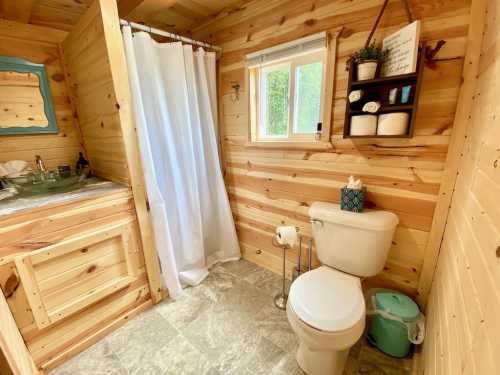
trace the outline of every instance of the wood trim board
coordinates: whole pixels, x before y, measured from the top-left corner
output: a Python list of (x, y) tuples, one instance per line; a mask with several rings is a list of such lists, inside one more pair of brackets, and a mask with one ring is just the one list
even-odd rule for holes
[(41, 373), (38, 371), (20, 333), (3, 293), (0, 292), (0, 347), (14, 375), (37, 375)]
[(116, 98), (120, 109), (119, 116), (124, 148), (126, 153), (132, 187), (141, 236), (151, 294), (153, 303), (158, 303), (162, 298), (161, 275), (159, 261), (157, 256), (151, 220), (149, 214), (148, 203), (140, 157), (137, 135), (133, 118), (131, 99), (126, 60), (120, 28), (118, 11), (116, 2), (99, 0), (109, 61), (112, 68), (111, 73), (114, 85)]

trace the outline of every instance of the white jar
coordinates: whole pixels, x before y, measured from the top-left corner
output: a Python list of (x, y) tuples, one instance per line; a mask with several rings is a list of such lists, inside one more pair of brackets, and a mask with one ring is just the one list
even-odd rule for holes
[(375, 135), (377, 131), (377, 115), (357, 115), (351, 117), (350, 126), (350, 135), (357, 136), (362, 136)]
[(378, 61), (374, 60), (366, 60), (368, 61), (364, 61), (357, 63), (357, 80), (365, 80), (374, 79), (375, 77), (378, 65)]
[(409, 113), (405, 112), (396, 112), (392, 113), (383, 114), (379, 115), (378, 120), (377, 135), (402, 135), (407, 134), (409, 122)]

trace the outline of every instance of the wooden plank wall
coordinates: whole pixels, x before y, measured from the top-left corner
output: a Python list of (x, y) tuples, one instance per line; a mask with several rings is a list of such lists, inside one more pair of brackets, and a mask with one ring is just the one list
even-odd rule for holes
[(44, 104), (44, 99), (42, 96), (40, 88), (40, 80), (38, 75), (29, 73), (22, 73), (11, 71), (0, 71), (0, 128), (6, 128), (16, 126), (23, 127), (38, 126), (36, 127), (44, 128), (48, 126), (49, 122), (45, 113)]
[(500, 323), (498, 317), (500, 313), (500, 205), (498, 199), (500, 192), (500, 126), (498, 120), (500, 113), (500, 104), (498, 98), (500, 94), (500, 51), (498, 47), (500, 42), (500, 26), (497, 21), (500, 16), (500, 1), (488, 0), (476, 87), (471, 94), (473, 102), (465, 134), (465, 142), (461, 156), (458, 175), (442, 246), (427, 308), (427, 335), (421, 359), (421, 372), (427, 375), (486, 374), (500, 374), (500, 364), (497, 357), (500, 352)]
[(104, 30), (99, 1), (94, 1), (87, 12), (82, 16), (62, 44), (62, 51), (67, 74), (79, 117), (81, 129), (88, 157), (95, 173), (104, 178), (115, 181), (129, 183), (129, 173), (125, 151), (119, 114), (120, 106), (115, 94), (115, 90)]
[(60, 54), (58, 44), (66, 37), (67, 33), (63, 31), (5, 20), (0, 20), (0, 55), (19, 57), (33, 62), (45, 64), (48, 75), (49, 83), (57, 121), (59, 128), (59, 134), (28, 135), (0, 136), (0, 162), (16, 159), (24, 160), (34, 162), (35, 154), (39, 154), (45, 160), (47, 168), (54, 168), (58, 165), (65, 164), (74, 165), (78, 156), (78, 152), (82, 150), (80, 135), (77, 122), (73, 115)]
[[(384, 272), (367, 284), (398, 288), (412, 295), (416, 294), (426, 244), (438, 195), (458, 97), (468, 29), (470, 0), (409, 1), (413, 17), (422, 20), (422, 39), (433, 45), (441, 38), (446, 41), (433, 68), (426, 67), (416, 123), (415, 136), (411, 139), (377, 140), (342, 140), (347, 84), (346, 60), (349, 54), (362, 47), (383, 1), (379, 0), (348, 1), (340, 0), (328, 1), (254, 0), (228, 15), (201, 26), (193, 32), (195, 37), (209, 40), (223, 47), (219, 68), (220, 125), (223, 138), (223, 152), (226, 180), (241, 244), (247, 258), (276, 271), (280, 269), (280, 250), (270, 244), (275, 225), (297, 224), (305, 236), (310, 236), (307, 211), (313, 201), (339, 202), (339, 191), (351, 173), (362, 178), (367, 186), (369, 207), (390, 210), (398, 214), (401, 223), (397, 230), (392, 250)], [(332, 136), (333, 149), (325, 151), (273, 149), (254, 149), (246, 147), (248, 128), (247, 89), (245, 80), (244, 57), (247, 53), (324, 30), (343, 28), (338, 41)], [(389, 3), (375, 37), (379, 40), (407, 23), (407, 17), (401, 1), (394, 0)], [(238, 101), (231, 86), (237, 81), (242, 87)], [(295, 253), (290, 251), (288, 269), (295, 263)]]

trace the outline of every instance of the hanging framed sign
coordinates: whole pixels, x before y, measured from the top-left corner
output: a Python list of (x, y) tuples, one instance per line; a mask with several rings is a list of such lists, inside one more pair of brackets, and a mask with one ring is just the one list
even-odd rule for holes
[(382, 66), (382, 76), (385, 77), (404, 74), (415, 73), (417, 67), (420, 27), (420, 21), (417, 20), (408, 25), (397, 32), (387, 37), (383, 40), (382, 49), (388, 51), (387, 57)]

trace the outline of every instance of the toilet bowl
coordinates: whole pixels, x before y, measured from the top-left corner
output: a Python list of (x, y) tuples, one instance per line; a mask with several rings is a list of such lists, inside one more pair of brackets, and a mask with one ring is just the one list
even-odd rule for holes
[(341, 211), (339, 205), (322, 202), (316, 202), (311, 205), (309, 212), (311, 219), (313, 236), (316, 246), (316, 252), (321, 266), (298, 277), (291, 285), (287, 305), (287, 317), (299, 340), (299, 346), (296, 357), (299, 366), (309, 375), (342, 375), (350, 348), (360, 339), (365, 326), (365, 301), (361, 287), (361, 278), (373, 276), (382, 270), (388, 254), (398, 219), (394, 213), (383, 211), (370, 211), (359, 213)]
[(365, 305), (359, 278), (349, 275), (328, 267), (323, 266), (304, 274), (294, 281), (290, 290), (287, 308), (287, 316), (292, 328), (299, 338), (299, 346), (296, 357), (299, 366), (309, 375), (321, 375), (342, 374), (348, 356), (349, 350), (360, 338), (365, 326)]

